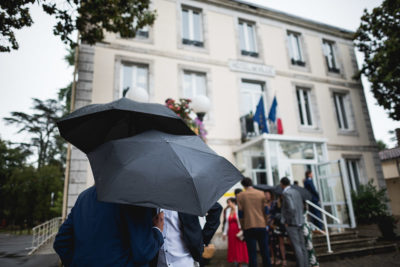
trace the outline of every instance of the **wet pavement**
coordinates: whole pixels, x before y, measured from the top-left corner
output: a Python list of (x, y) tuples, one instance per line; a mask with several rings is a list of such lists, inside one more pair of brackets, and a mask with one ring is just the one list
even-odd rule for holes
[[(394, 252), (390, 253), (386, 253), (352, 258), (351, 257), (343, 259), (333, 261), (329, 262), (324, 262), (320, 263), (320, 267), (400, 267), (400, 252)], [(221, 251), (216, 251), (215, 255), (208, 266), (211, 267), (235, 267), (235, 264), (226, 262), (226, 249)], [(296, 263), (293, 261), (287, 261), (287, 267), (295, 267)], [(259, 258), (259, 266), (261, 266), (261, 258)], [(278, 264), (274, 266), (279, 266)]]
[(54, 267), (58, 266), (58, 256), (55, 254), (46, 254), (27, 256), (31, 248), (32, 236), (30, 235), (19, 235), (5, 234), (1, 233), (0, 236), (0, 266), (4, 266), (11, 267), (15, 266), (34, 267)]

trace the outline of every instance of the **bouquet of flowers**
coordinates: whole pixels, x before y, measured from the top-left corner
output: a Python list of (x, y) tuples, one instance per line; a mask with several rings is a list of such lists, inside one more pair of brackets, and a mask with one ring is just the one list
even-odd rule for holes
[(190, 128), (190, 129), (198, 135), (204, 140), (202, 141), (206, 141), (206, 138), (207, 132), (205, 129), (204, 124), (196, 115), (193, 110), (190, 106), (191, 100), (189, 99), (180, 98), (178, 102), (173, 99), (169, 98), (165, 101), (167, 107), (173, 111), (180, 117), (181, 117)]

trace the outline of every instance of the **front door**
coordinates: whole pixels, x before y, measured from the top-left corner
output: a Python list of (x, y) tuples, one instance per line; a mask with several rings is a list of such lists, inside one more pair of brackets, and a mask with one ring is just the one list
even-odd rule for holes
[(355, 228), (355, 220), (350, 191), (350, 188), (344, 161), (345, 160), (341, 159), (339, 160), (326, 162), (317, 164), (317, 182), (319, 190), (321, 203), (321, 207), (326, 211), (338, 218), (342, 222), (339, 224), (328, 217), (327, 216), (328, 226), (330, 227), (345, 228)]

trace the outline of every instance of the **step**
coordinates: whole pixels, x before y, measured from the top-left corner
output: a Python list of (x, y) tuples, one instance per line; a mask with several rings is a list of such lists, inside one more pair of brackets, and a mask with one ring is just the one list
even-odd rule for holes
[[(345, 231), (347, 232), (337, 233), (332, 233), (329, 235), (331, 242), (336, 241), (352, 239), (356, 239), (358, 236), (358, 232), (356, 231)], [(322, 234), (317, 234), (319, 235), (313, 234), (313, 244), (326, 243), (326, 236)]]
[(359, 257), (361, 256), (374, 254), (385, 253), (396, 251), (398, 251), (398, 248), (396, 243), (379, 243), (373, 245), (365, 246), (357, 248), (351, 248), (340, 250), (333, 251), (333, 253), (327, 253), (329, 252), (321, 253), (317, 253), (317, 257), (320, 262), (324, 262), (329, 261), (346, 258), (353, 257)]
[[(393, 252), (398, 250), (397, 244), (393, 243), (388, 244), (377, 244), (363, 247), (359, 248), (353, 248), (341, 250), (335, 250), (331, 253), (325, 252), (321, 253), (317, 253), (317, 258), (319, 262), (324, 262), (333, 261), (341, 259), (348, 258), (360, 257), (368, 255)], [(295, 256), (293, 251), (286, 251), (286, 259), (296, 261)]]
[[(339, 249), (340, 250), (354, 248), (358, 248), (375, 244), (377, 239), (375, 238), (357, 238), (355, 239), (341, 240), (335, 241), (331, 241), (331, 249), (334, 251)], [(326, 242), (324, 243), (313, 244), (314, 247), (317, 253), (322, 253), (327, 252), (327, 246)]]

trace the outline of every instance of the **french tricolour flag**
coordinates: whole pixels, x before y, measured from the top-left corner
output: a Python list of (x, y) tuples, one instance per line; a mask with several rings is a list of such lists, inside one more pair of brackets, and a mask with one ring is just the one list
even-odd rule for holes
[(283, 128), (282, 121), (279, 114), (277, 100), (275, 95), (274, 98), (272, 102), (268, 117), (269, 120), (276, 125), (277, 133), (279, 134), (283, 134)]

